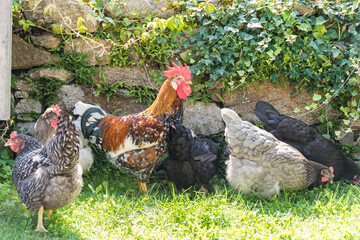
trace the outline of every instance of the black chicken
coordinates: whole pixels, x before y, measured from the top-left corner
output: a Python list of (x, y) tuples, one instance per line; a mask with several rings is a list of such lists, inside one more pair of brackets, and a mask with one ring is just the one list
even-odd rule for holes
[(10, 138), (4, 146), (10, 146), (13, 151), (17, 153), (12, 172), (12, 178), (21, 200), (30, 210), (38, 211), (38, 220), (37, 231), (47, 231), (43, 225), (43, 210), (48, 210), (48, 217), (50, 220), (51, 211), (55, 209), (63, 207), (71, 203), (80, 193), (82, 186), (82, 170), (78, 163), (79, 159), (79, 146), (78, 133), (68, 113), (61, 111), (57, 123), (57, 127), (55, 135), (46, 146), (42, 146), (41, 142), (34, 138), (29, 136), (12, 132)]
[(171, 127), (167, 139), (169, 156), (157, 166), (156, 171), (165, 170), (168, 179), (173, 182), (178, 189), (185, 190), (198, 183), (202, 186), (201, 191), (205, 193), (212, 191), (212, 187), (209, 181), (216, 173), (217, 169), (219, 150), (217, 145), (209, 139), (203, 138), (199, 138), (189, 129), (179, 124), (176, 124)]
[(267, 131), (273, 134), (278, 139), (290, 145), (299, 151), (308, 159), (322, 164), (329, 167), (332, 166), (334, 169), (334, 180), (348, 179), (353, 181), (354, 184), (360, 184), (359, 178), (360, 174), (360, 169), (353, 160), (345, 156), (341, 150), (333, 143), (324, 137), (318, 132), (305, 123), (301, 121), (279, 113), (271, 104), (263, 101), (258, 101), (254, 113), (261, 121)]

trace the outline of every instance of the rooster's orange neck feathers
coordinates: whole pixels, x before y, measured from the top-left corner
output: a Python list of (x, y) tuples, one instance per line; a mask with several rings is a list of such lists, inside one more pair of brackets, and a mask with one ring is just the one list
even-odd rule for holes
[(150, 107), (144, 111), (143, 110), (143, 114), (154, 116), (165, 115), (169, 115), (173, 114), (174, 110), (174, 103), (177, 99), (177, 93), (175, 89), (171, 86), (171, 82), (172, 78), (168, 78), (163, 84), (156, 98)]

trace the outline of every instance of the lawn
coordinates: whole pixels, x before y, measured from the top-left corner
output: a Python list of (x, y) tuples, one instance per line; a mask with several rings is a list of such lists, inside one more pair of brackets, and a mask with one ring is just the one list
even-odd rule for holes
[(0, 184), (0, 239), (235, 239), (359, 239), (360, 226), (359, 222), (360, 214), (360, 207), (359, 188), (343, 182), (338, 182), (324, 188), (294, 192), (284, 192), (279, 196), (268, 200), (260, 199), (254, 194), (245, 196), (233, 191), (222, 177), (217, 177), (212, 181), (215, 186), (215, 192), (205, 197), (191, 189), (184, 193), (176, 190), (173, 185), (163, 180), (152, 179), (148, 185), (149, 189), (148, 197), (139, 194), (135, 178), (131, 175), (119, 171), (107, 164), (105, 168), (93, 167), (91, 171), (84, 176), (84, 186), (82, 192), (73, 204), (55, 211), (51, 220), (44, 223), (49, 233), (36, 233), (37, 213), (29, 211), (20, 201), (10, 177), (4, 182)]

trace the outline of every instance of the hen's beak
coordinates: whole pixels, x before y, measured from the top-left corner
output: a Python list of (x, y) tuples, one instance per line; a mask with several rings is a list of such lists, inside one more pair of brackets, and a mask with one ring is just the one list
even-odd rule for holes
[(7, 142), (6, 142), (4, 146), (11, 146), (13, 144), (9, 142), (9, 141)]
[(192, 84), (192, 82), (190, 81), (185, 82), (188, 84)]

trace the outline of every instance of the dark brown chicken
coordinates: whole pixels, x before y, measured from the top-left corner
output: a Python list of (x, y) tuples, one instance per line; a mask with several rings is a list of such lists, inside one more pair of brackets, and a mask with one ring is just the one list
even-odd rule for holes
[(34, 128), (34, 137), (42, 142), (43, 145), (46, 145), (55, 134), (57, 125), (57, 119), (60, 113), (60, 108), (56, 105), (54, 105), (50, 107), (46, 109), (46, 110), (39, 118), (36, 122)]
[(305, 123), (301, 121), (279, 113), (271, 104), (263, 101), (258, 101), (254, 113), (260, 119), (266, 130), (274, 135), (278, 139), (292, 146), (302, 153), (307, 159), (314, 161), (329, 167), (332, 166), (334, 169), (334, 180), (348, 179), (360, 184), (359, 178), (360, 174), (360, 170), (353, 160), (345, 156), (339, 147), (329, 140), (324, 137), (318, 132)]
[(168, 146), (168, 152), (169, 156), (157, 166), (156, 171), (164, 170), (169, 180), (173, 182), (178, 189), (185, 190), (193, 186), (197, 183), (202, 186), (201, 191), (205, 193), (212, 190), (212, 186), (209, 182), (212, 177), (216, 174), (218, 162), (219, 152), (218, 146), (213, 142), (210, 139), (197, 137), (191, 130), (179, 124), (175, 124), (174, 126), (171, 126), (167, 140)]
[(21, 200), (30, 210), (38, 211), (38, 218), (37, 231), (47, 231), (43, 225), (43, 210), (48, 210), (48, 217), (50, 220), (51, 211), (55, 209), (63, 207), (71, 203), (80, 193), (82, 186), (82, 170), (78, 163), (79, 155), (79, 145), (78, 134), (69, 114), (65, 112), (61, 112), (57, 124), (58, 124), (55, 135), (47, 145), (43, 146), (40, 141), (32, 137), (14, 132), (12, 132), (10, 138), (4, 146), (10, 146), (13, 151), (17, 153), (12, 172), (12, 178)]

